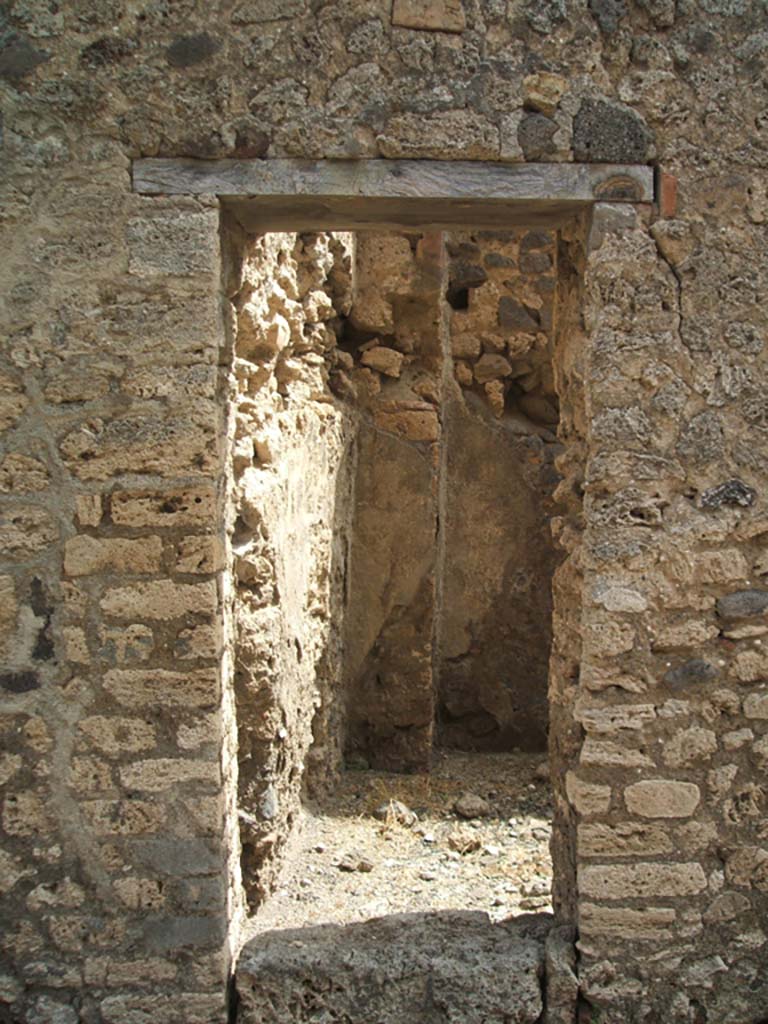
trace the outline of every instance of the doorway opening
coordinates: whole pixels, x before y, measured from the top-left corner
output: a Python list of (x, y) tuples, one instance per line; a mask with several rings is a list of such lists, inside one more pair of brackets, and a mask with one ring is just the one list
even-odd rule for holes
[(404, 910), (483, 909), (496, 920), (526, 910), (551, 909), (551, 795), (547, 765), (548, 673), (552, 635), (552, 579), (560, 558), (552, 537), (555, 495), (573, 416), (563, 303), (573, 305), (583, 224), (568, 232), (538, 225), (493, 229), (394, 229), (249, 233), (231, 218), (225, 228), (226, 283), (232, 311), (232, 605), (239, 754), (239, 815), (244, 889), (258, 929), (351, 921)]

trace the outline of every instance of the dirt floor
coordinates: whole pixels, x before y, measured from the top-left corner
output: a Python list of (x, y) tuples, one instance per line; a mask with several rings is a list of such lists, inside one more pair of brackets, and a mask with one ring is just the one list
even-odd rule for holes
[(551, 809), (548, 773), (542, 755), (439, 752), (430, 775), (399, 775), (367, 770), (346, 770), (332, 795), (320, 805), (307, 806), (289, 851), (277, 890), (250, 923), (249, 936), (262, 931), (331, 923), (347, 923), (395, 913), (453, 909), (485, 910), (494, 921), (522, 912), (550, 910), (552, 868), (549, 852)]

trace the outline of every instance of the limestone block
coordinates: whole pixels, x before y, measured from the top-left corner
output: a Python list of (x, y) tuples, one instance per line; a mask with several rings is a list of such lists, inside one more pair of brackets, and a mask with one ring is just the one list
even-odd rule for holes
[(655, 706), (651, 704), (619, 705), (604, 707), (589, 707), (580, 702), (575, 709), (574, 716), (583, 726), (588, 733), (599, 734), (616, 734), (623, 730), (639, 731), (643, 729), (645, 725), (656, 718)]
[(162, 528), (188, 528), (215, 525), (217, 513), (217, 502), (215, 490), (204, 486), (179, 490), (171, 489), (155, 492), (118, 491), (112, 494), (110, 501), (112, 522), (117, 526)]
[(186, 277), (198, 275), (213, 276), (218, 272), (219, 260), (218, 210), (212, 209), (202, 210), (169, 201), (164, 208), (147, 205), (145, 215), (133, 218), (126, 224), (126, 239), (129, 257), (128, 269), (130, 274), (143, 278), (163, 276)]
[(523, 81), (523, 96), (526, 107), (536, 110), (549, 117), (553, 116), (567, 87), (567, 80), (561, 76), (550, 72), (538, 72), (526, 76)]
[(406, 28), (459, 33), (465, 29), (465, 17), (461, 0), (395, 0), (392, 12), (392, 25)]
[(697, 619), (691, 619), (684, 622), (661, 628), (656, 634), (652, 642), (652, 650), (669, 650), (677, 648), (694, 648), (704, 644), (718, 636), (719, 630), (716, 625)]
[(20, 755), (7, 752), (2, 752), (0, 755), (0, 786), (6, 785), (18, 772), (22, 765), (22, 759)]
[(90, 655), (86, 633), (81, 627), (73, 626), (67, 626), (62, 628), (61, 633), (64, 646), (64, 656), (65, 660), (79, 665), (88, 664), (90, 660)]
[(158, 706), (188, 708), (203, 708), (217, 705), (219, 697), (219, 683), (217, 671), (214, 667), (181, 673), (160, 669), (114, 669), (107, 672), (104, 678), (104, 689), (122, 705), (132, 708)]
[(116, 618), (138, 620), (167, 620), (179, 618), (188, 614), (211, 614), (216, 611), (218, 599), (216, 581), (196, 584), (180, 584), (164, 579), (130, 586), (111, 588), (106, 591), (99, 605), (105, 614)]
[(578, 828), (578, 853), (580, 857), (630, 857), (655, 856), (671, 852), (674, 847), (668, 832), (663, 827), (642, 823), (628, 822), (615, 825), (595, 823), (581, 823)]
[(702, 553), (696, 556), (695, 565), (695, 572), (699, 581), (703, 583), (721, 583), (747, 579), (749, 575), (749, 568), (744, 554), (737, 548)]
[(208, 535), (186, 537), (178, 544), (177, 551), (176, 569), (177, 573), (207, 574), (219, 571), (224, 566), (224, 555), (223, 546), (219, 537)]
[(99, 525), (101, 521), (103, 513), (102, 494), (79, 494), (75, 496), (75, 510), (78, 523), (82, 526), (88, 526), (95, 527)]
[(627, 787), (624, 792), (626, 805), (630, 812), (648, 818), (668, 818), (691, 817), (700, 801), (700, 788), (692, 783), (669, 780), (657, 779), (638, 782)]
[(215, 403), (198, 399), (193, 406), (188, 406), (174, 413), (133, 413), (113, 419), (94, 419), (78, 426), (61, 440), (59, 450), (68, 468), (82, 481), (107, 480), (114, 476), (127, 473), (155, 473), (161, 476), (197, 475), (216, 464), (216, 433), (218, 410)]
[(749, 898), (743, 894), (734, 892), (724, 892), (719, 895), (709, 905), (703, 913), (703, 920), (705, 924), (717, 924), (742, 917), (746, 913), (752, 908)]
[(768, 719), (768, 690), (764, 690), (751, 694), (743, 701), (743, 710), (746, 717), (760, 719)]
[(377, 140), (382, 156), (392, 158), (493, 160), (498, 158), (500, 147), (498, 128), (488, 119), (468, 110), (439, 111), (429, 116), (413, 113), (397, 114), (389, 119)]
[(654, 763), (650, 757), (641, 751), (621, 744), (608, 741), (598, 740), (588, 735), (582, 746), (580, 757), (580, 763), (586, 765), (606, 766), (624, 768), (653, 767)]
[(738, 766), (731, 764), (710, 770), (707, 774), (707, 784), (713, 798), (716, 800), (722, 799), (730, 789), (738, 773)]
[(17, 861), (10, 853), (3, 849), (0, 849), (0, 893), (4, 894), (11, 892), (18, 882), (25, 877), (34, 874), (34, 870), (30, 867), (26, 867), (21, 861)]
[(703, 868), (698, 862), (676, 863), (663, 863), (650, 862), (621, 865), (583, 865), (578, 869), (578, 891), (585, 896), (606, 900), (621, 900), (637, 898), (647, 898), (697, 895), (706, 889), (707, 881)]
[(681, 731), (664, 744), (663, 753), (663, 759), (665, 764), (671, 767), (679, 767), (690, 764), (699, 760), (710, 758), (718, 749), (718, 742), (715, 732), (697, 727), (692, 727)]
[(220, 784), (220, 770), (217, 762), (167, 758), (157, 758), (134, 763), (121, 768), (119, 773), (122, 784), (128, 788), (141, 790), (147, 792), (159, 792), (177, 783), (202, 782), (217, 786)]
[(192, 750), (209, 743), (218, 743), (222, 730), (221, 722), (216, 715), (204, 715), (197, 717), (190, 723), (184, 723), (179, 726), (177, 733), (177, 740), (179, 748), (183, 750)]
[[(722, 737), (724, 750), (737, 750), (753, 742), (755, 736), (751, 728), (744, 728), (725, 733)], [(755, 745), (755, 751), (759, 745)]]
[(676, 911), (672, 908), (655, 907), (639, 909), (629, 908), (612, 908), (590, 903), (582, 903), (579, 909), (579, 926), (582, 937), (588, 939), (592, 936), (603, 936), (631, 940), (667, 940), (671, 929), (676, 921)]
[(210, 658), (217, 657), (221, 650), (223, 639), (219, 625), (204, 624), (181, 630), (178, 634), (174, 646), (174, 656), (183, 659)]
[(110, 790), (114, 787), (114, 779), (112, 773), (112, 765), (105, 760), (93, 757), (73, 757), (70, 763), (68, 782), (71, 788), (77, 792), (96, 792)]
[(18, 506), (5, 510), (0, 517), (0, 547), (6, 560), (21, 561), (47, 549), (58, 539), (58, 530), (49, 513), (40, 508), (32, 506)]
[(749, 650), (740, 651), (733, 660), (729, 673), (740, 682), (745, 683), (768, 679), (768, 649), (754, 648)]
[(38, 791), (30, 790), (19, 791), (7, 793), (4, 800), (2, 814), (2, 824), (5, 831), (8, 835), (20, 837), (44, 837), (52, 831), (52, 823), (46, 807), (45, 799)]
[(11, 576), (0, 576), (0, 656), (4, 655), (7, 647), (16, 628), (18, 609), (18, 603), (16, 598), (14, 581)]
[(612, 657), (632, 650), (635, 639), (635, 631), (633, 626), (625, 622), (604, 617), (595, 616), (584, 626), (585, 654), (590, 657)]
[(406, 440), (420, 442), (433, 442), (438, 439), (440, 427), (437, 413), (435, 409), (413, 410), (381, 410), (377, 409), (374, 414), (375, 425), (380, 429), (398, 435)]
[(152, 748), (156, 742), (155, 730), (151, 724), (139, 718), (93, 716), (81, 720), (78, 724), (78, 730), (98, 750), (105, 755), (120, 756), (125, 753), (134, 753)]
[(146, 878), (127, 877), (118, 879), (113, 882), (113, 887), (118, 897), (123, 904), (131, 909), (152, 910), (160, 909), (165, 901), (162, 883), (154, 879)]
[(18, 453), (9, 453), (0, 463), (0, 493), (9, 493), (14, 494), (34, 492), (44, 490), (49, 484), (49, 475), (46, 466), (37, 459)]
[(119, 961), (113, 957), (102, 956), (94, 957), (86, 957), (84, 964), (84, 979), (87, 985), (103, 988), (131, 987), (138, 976), (153, 985), (171, 981), (176, 978), (178, 970), (177, 965), (169, 960), (157, 958), (145, 958), (138, 960)]
[(727, 857), (725, 870), (726, 878), (731, 884), (743, 888), (755, 888), (763, 892), (768, 892), (768, 850), (755, 846), (744, 846), (733, 851)]
[(85, 817), (96, 835), (111, 835), (130, 836), (164, 832), (167, 826), (167, 809), (157, 802), (133, 800), (97, 800), (81, 801), (80, 806)]
[(404, 357), (402, 353), (388, 347), (379, 345), (365, 351), (361, 357), (361, 362), (366, 366), (389, 377), (398, 378), (401, 372)]
[(579, 814), (584, 815), (601, 814), (607, 811), (610, 803), (611, 791), (609, 786), (590, 783), (580, 779), (576, 773), (569, 771), (566, 775), (566, 793), (569, 801)]
[(0, 372), (0, 431), (6, 430), (17, 422), (24, 410), (28, 404), (28, 400), (24, 394), (22, 386), (7, 374)]
[(85, 535), (79, 535), (68, 540), (65, 545), (64, 568), (67, 574), (75, 577), (102, 572), (135, 574), (159, 572), (160, 568), (160, 560), (162, 552), (162, 540), (158, 537), (143, 537), (139, 539), (113, 538), (97, 538)]
[[(129, 1022), (166, 1021), (173, 1024), (207, 1024), (224, 1019), (226, 1015), (224, 991), (212, 994), (192, 993), (116, 995), (103, 999), (98, 1006), (104, 1024), (129, 1024)], [(215, 922), (204, 918), (175, 919), (179, 925), (174, 943), (158, 943), (161, 952), (175, 947), (209, 945), (215, 938)], [(184, 928), (179, 926), (184, 921)]]

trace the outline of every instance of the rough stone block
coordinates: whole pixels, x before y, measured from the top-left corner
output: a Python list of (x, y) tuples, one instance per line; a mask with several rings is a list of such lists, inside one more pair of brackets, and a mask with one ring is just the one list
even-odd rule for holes
[(749, 718), (762, 719), (768, 719), (768, 690), (751, 694), (743, 701), (743, 708), (745, 716)]
[(708, 759), (718, 750), (718, 742), (716, 734), (710, 730), (703, 729), (699, 727), (692, 727), (677, 733), (664, 744), (662, 757), (665, 764), (670, 767), (681, 767), (704, 759)]
[(162, 543), (159, 537), (143, 537), (135, 540), (122, 538), (99, 538), (81, 535), (67, 541), (65, 545), (64, 567), (67, 574), (71, 576), (79, 576), (102, 572), (126, 573), (131, 574), (153, 573), (159, 571), (162, 551)]
[(581, 823), (578, 828), (578, 852), (580, 857), (647, 857), (670, 853), (673, 849), (673, 843), (668, 833), (662, 827), (640, 823), (630, 822), (613, 825), (590, 823)]
[(200, 708), (217, 706), (219, 699), (219, 680), (216, 668), (192, 670), (186, 673), (179, 673), (161, 669), (138, 669), (114, 669), (107, 672), (104, 678), (104, 689), (122, 705), (132, 708), (159, 706), (175, 708)]
[(262, 934), (245, 945), (236, 970), (236, 985), (240, 1000), (239, 1013), (242, 1024), (283, 1024), (287, 1021), (308, 1022), (319, 1018), (355, 1020), (356, 1024), (379, 1024), (383, 1021), (419, 1024), (427, 1020), (463, 1024), (535, 1024), (543, 1009), (540, 977), (544, 961), (544, 939), (527, 935), (524, 920), (491, 924), (483, 912), (444, 912), (431, 914), (394, 915), (344, 927), (332, 925)]
[(162, 832), (167, 822), (167, 810), (161, 804), (135, 800), (114, 801), (110, 800), (97, 800), (80, 802), (85, 819), (90, 823), (95, 835), (113, 835), (128, 836)]
[(134, 763), (121, 768), (119, 773), (122, 784), (127, 788), (140, 790), (146, 792), (159, 792), (176, 784), (193, 783), (206, 783), (212, 786), (220, 786), (220, 769), (217, 762), (186, 759), (158, 758)]
[(224, 561), (223, 547), (219, 538), (211, 535), (189, 536), (179, 543), (177, 551), (176, 569), (177, 573), (204, 574), (217, 572), (223, 567)]
[(579, 892), (585, 896), (606, 900), (621, 900), (637, 898), (647, 898), (697, 895), (706, 888), (706, 876), (699, 862), (679, 863), (661, 863), (650, 862), (621, 865), (585, 865), (580, 867), (578, 873)]
[(216, 210), (198, 210), (181, 208), (176, 204), (169, 204), (167, 209), (153, 209), (148, 206), (146, 215), (132, 218), (126, 226), (126, 238), (129, 255), (129, 273), (145, 278), (158, 276), (185, 277), (199, 275), (213, 275), (218, 272), (219, 258), (218, 215)]
[(154, 726), (142, 719), (118, 717), (94, 716), (81, 720), (78, 724), (79, 731), (95, 747), (102, 753), (107, 755), (120, 756), (125, 753), (135, 753), (152, 748), (156, 742)]
[(584, 765), (590, 765), (620, 768), (636, 768), (653, 767), (654, 763), (652, 759), (642, 751), (619, 743), (602, 740), (598, 740), (591, 736), (587, 736), (582, 746), (580, 757), (580, 763)]
[(465, 17), (461, 0), (395, 0), (392, 12), (392, 24), (401, 27), (415, 29), (461, 33), (465, 27)]
[(173, 528), (190, 528), (216, 524), (217, 502), (215, 490), (204, 486), (179, 490), (172, 489), (160, 492), (136, 491), (118, 491), (112, 494), (110, 501), (111, 517), (115, 525), (128, 527)]
[(641, 781), (627, 787), (624, 793), (626, 805), (630, 812), (648, 818), (672, 818), (691, 817), (700, 801), (700, 788), (692, 783), (658, 779)]
[(580, 935), (587, 941), (596, 936), (605, 936), (632, 941), (639, 940), (667, 940), (676, 920), (676, 911), (672, 908), (659, 907), (639, 909), (606, 907), (590, 903), (583, 903), (579, 909)]
[(175, 583), (169, 580), (159, 580), (128, 586), (112, 588), (106, 591), (100, 603), (103, 613), (114, 618), (137, 620), (167, 620), (179, 618), (189, 614), (211, 614), (216, 611), (218, 598), (215, 581), (196, 584)]
[(434, 409), (412, 410), (404, 410), (376, 410), (374, 417), (375, 424), (380, 429), (397, 435), (409, 441), (422, 442), (435, 442), (439, 436), (440, 427), (437, 413)]

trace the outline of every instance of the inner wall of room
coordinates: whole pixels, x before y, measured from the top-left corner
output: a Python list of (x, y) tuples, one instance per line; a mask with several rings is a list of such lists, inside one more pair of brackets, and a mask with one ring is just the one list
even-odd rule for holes
[(542, 230), (501, 232), (385, 232), (277, 234), (242, 239), (235, 309), (232, 387), (234, 418), (232, 551), (240, 776), (240, 820), (244, 875), (252, 907), (271, 889), (274, 866), (305, 791), (327, 787), (342, 762), (401, 771), (427, 771), (436, 744), (468, 750), (546, 749), (548, 665), (551, 637), (551, 577), (557, 563), (548, 523), (556, 474), (558, 402), (553, 379), (553, 312), (557, 270), (555, 234)]

